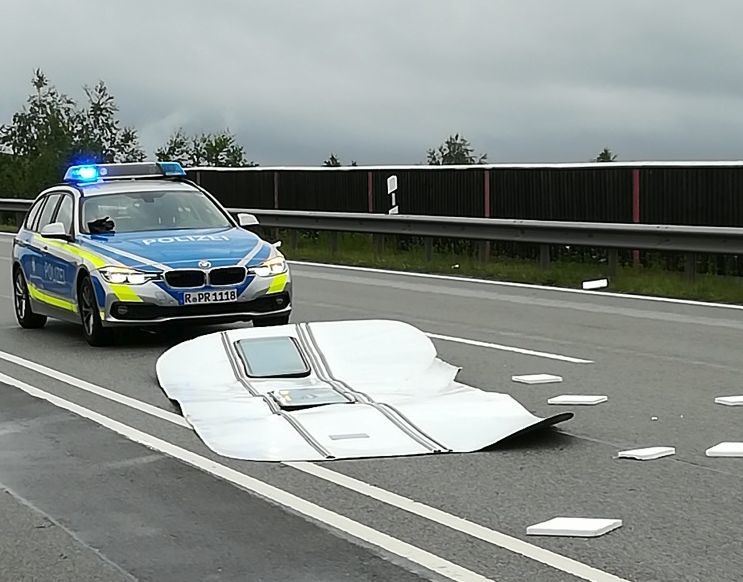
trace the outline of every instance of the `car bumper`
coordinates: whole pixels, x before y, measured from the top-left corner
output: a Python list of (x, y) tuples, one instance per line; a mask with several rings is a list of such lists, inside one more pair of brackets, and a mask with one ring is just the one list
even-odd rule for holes
[(191, 321), (195, 323), (247, 321), (257, 318), (288, 314), (291, 310), (291, 282), (288, 272), (274, 277), (254, 278), (246, 284), (237, 287), (238, 295), (236, 301), (192, 304), (184, 304), (183, 294), (187, 292), (212, 291), (223, 291), (234, 287), (187, 289), (173, 289), (160, 282), (152, 282), (136, 286), (128, 286), (125, 290), (120, 286), (110, 285), (98, 279), (97, 290), (102, 323), (105, 327), (128, 325), (152, 325), (181, 321)]

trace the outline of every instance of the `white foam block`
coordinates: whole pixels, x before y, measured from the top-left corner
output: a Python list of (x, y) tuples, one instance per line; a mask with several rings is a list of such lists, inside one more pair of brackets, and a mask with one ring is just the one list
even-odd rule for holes
[(743, 457), (743, 442), (722, 442), (706, 450), (706, 455), (710, 457)]
[(608, 279), (599, 279), (601, 280), (584, 281), (582, 284), (582, 288), (587, 290), (590, 289), (595, 289), (604, 288), (608, 286)]
[(527, 527), (527, 535), (560, 536), (581, 537), (596, 537), (602, 535), (622, 526), (622, 520), (617, 519), (557, 517), (547, 521)]
[(743, 395), (738, 396), (731, 396), (719, 397), (715, 398), (715, 403), (724, 405), (729, 406), (743, 406)]
[(652, 460), (671, 455), (674, 455), (676, 451), (674, 447), (648, 447), (650, 448), (645, 448), (621, 451), (617, 454), (619, 458), (628, 458), (642, 460)]
[(554, 375), (546, 374), (534, 374), (530, 375), (526, 375), (512, 376), (512, 381), (527, 384), (541, 384), (558, 382), (562, 382), (562, 377)]
[(604, 402), (608, 400), (608, 396), (602, 395), (566, 395), (568, 394), (558, 396), (548, 399), (548, 404), (559, 405), (595, 405)]

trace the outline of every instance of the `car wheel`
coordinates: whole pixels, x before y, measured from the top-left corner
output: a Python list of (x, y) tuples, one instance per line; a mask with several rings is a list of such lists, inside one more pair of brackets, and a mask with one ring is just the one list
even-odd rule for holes
[(274, 316), (270, 316), (257, 318), (253, 320), (253, 327), (265, 327), (272, 326), (285, 325), (289, 324), (290, 314), (285, 314)]
[(101, 320), (93, 286), (89, 276), (85, 276), (80, 283), (78, 293), (78, 306), (84, 335), (87, 342), (92, 346), (104, 346), (109, 344), (111, 340), (111, 330), (103, 327)]
[(15, 314), (18, 322), (21, 327), (29, 329), (40, 328), (44, 326), (47, 320), (46, 316), (33, 313), (31, 307), (29, 292), (25, 277), (20, 267), (16, 267), (14, 271), (14, 283), (13, 287)]

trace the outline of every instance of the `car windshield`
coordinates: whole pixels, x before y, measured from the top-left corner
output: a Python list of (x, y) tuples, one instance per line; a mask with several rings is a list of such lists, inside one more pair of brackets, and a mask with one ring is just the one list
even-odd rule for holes
[(195, 229), (227, 227), (231, 226), (229, 220), (209, 198), (199, 191), (148, 191), (98, 195), (83, 199), (81, 214), (81, 232), (97, 233), (106, 232), (125, 233), (156, 230)]

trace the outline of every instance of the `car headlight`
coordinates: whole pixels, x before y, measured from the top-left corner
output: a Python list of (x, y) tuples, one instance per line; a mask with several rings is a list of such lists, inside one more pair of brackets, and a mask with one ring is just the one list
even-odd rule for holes
[(158, 273), (146, 273), (133, 269), (117, 267), (102, 267), (99, 272), (106, 281), (113, 284), (121, 284), (140, 285), (150, 281), (158, 279), (161, 275)]
[(287, 263), (283, 257), (276, 257), (266, 261), (260, 265), (250, 268), (249, 271), (260, 277), (267, 277), (281, 274), (287, 271)]

